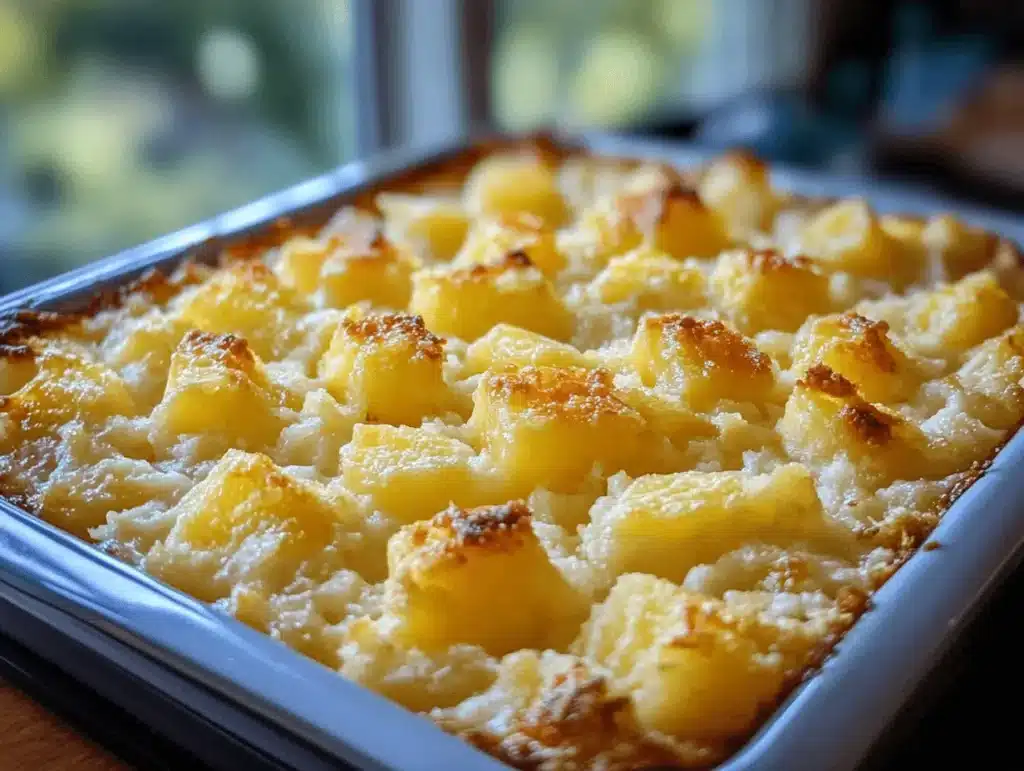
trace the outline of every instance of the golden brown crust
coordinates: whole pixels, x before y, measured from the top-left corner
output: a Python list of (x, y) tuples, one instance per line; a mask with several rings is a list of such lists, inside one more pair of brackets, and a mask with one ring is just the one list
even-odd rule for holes
[(840, 316), (840, 324), (860, 337), (858, 350), (863, 352), (874, 364), (881, 371), (892, 373), (897, 370), (897, 363), (890, 350), (891, 344), (888, 337), (889, 325), (883, 321), (875, 321), (851, 312)]
[(230, 334), (220, 334), (205, 332), (198, 330), (189, 330), (182, 339), (178, 348), (189, 360), (202, 356), (207, 356), (223, 363), (230, 367), (245, 370), (250, 370), (254, 368), (256, 363), (256, 358), (247, 341), (243, 338)]
[(33, 355), (31, 341), (35, 338), (63, 330), (80, 321), (82, 316), (42, 311), (22, 310), (16, 312), (0, 321), (0, 355), (16, 358), (26, 358)]
[(433, 360), (443, 360), (445, 340), (429, 332), (421, 316), (401, 313), (370, 315), (360, 319), (346, 319), (342, 321), (342, 328), (348, 337), (361, 343), (376, 344), (398, 343), (412, 345), (414, 349), (411, 357)]
[(484, 506), (466, 510), (453, 505), (447, 510), (438, 514), (430, 521), (416, 524), (412, 537), (413, 544), (420, 545), (424, 544), (430, 531), (441, 531), (447, 534), (447, 542), (453, 550), (469, 547), (491, 550), (507, 550), (520, 547), (525, 536), (531, 532), (531, 511), (523, 501), (513, 501), (502, 505)]
[[(516, 769), (572, 769), (578, 771), (595, 768), (617, 771), (644, 768), (678, 768), (682, 759), (678, 748), (638, 729), (629, 698), (612, 693), (607, 680), (591, 671), (581, 663), (556, 676), (541, 697), (519, 716), (506, 736), (498, 737), (479, 730), (463, 730), (457, 725), (439, 721), (440, 725)], [(711, 751), (695, 752), (685, 766), (689, 768), (710, 766), (717, 758)]]
[(763, 375), (771, 372), (771, 360), (751, 342), (719, 321), (703, 321), (683, 314), (673, 313), (648, 318), (645, 323), (650, 328), (660, 328), (664, 334), (697, 353), (704, 360), (734, 371)]
[(894, 427), (898, 425), (900, 421), (895, 414), (882, 412), (879, 408), (869, 403), (846, 404), (840, 412), (840, 416), (852, 430), (855, 436), (865, 443), (875, 446), (884, 446), (892, 440)]
[(561, 418), (572, 422), (592, 423), (604, 416), (631, 416), (640, 419), (638, 413), (617, 397), (611, 372), (601, 369), (538, 367), (529, 366), (514, 372), (491, 373), (485, 376), (485, 386), (492, 395), (518, 409), (529, 410), (534, 414)]
[(822, 364), (816, 364), (809, 368), (804, 377), (797, 382), (797, 386), (821, 392), (836, 398), (844, 399), (856, 396), (857, 390), (854, 384), (838, 373), (834, 372), (830, 367)]
[(751, 270), (764, 274), (801, 272), (820, 273), (814, 262), (801, 255), (790, 257), (784, 256), (775, 249), (762, 249), (760, 250), (745, 250), (744, 253), (747, 264)]

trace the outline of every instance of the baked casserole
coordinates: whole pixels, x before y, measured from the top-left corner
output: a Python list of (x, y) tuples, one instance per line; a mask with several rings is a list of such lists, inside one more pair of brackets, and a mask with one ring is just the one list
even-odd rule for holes
[(974, 480), (1024, 417), (1024, 286), (1014, 246), (944, 213), (922, 218), (878, 214), (865, 200), (811, 201), (774, 188), (764, 164), (736, 152), (693, 170), (572, 154), (529, 143), (484, 152), (469, 169), (358, 196), (321, 229), (285, 229), (226, 252), (217, 267), (188, 262), (170, 275), (152, 274), (79, 314), (21, 312), (0, 330), (0, 488), (7, 499), (414, 711), (515, 767), (535, 769), (630, 769), (648, 766), (709, 767), (736, 750), (869, 606), (870, 596), (928, 536), (948, 504)]

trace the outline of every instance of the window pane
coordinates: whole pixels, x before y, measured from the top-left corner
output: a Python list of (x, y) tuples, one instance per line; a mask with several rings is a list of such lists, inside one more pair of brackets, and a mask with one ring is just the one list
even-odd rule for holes
[(616, 126), (641, 122), (661, 113), (692, 114), (754, 87), (798, 86), (806, 78), (815, 0), (565, 0), (557, 3), (541, 0), (504, 0), (498, 3), (500, 11), (492, 73), (495, 117), (504, 128), (522, 129), (552, 122), (574, 126)]
[(0, 0), (0, 134), (7, 138), (0, 147), (0, 291), (6, 291), (206, 218), (341, 163), (352, 155), (354, 138), (349, 0)]

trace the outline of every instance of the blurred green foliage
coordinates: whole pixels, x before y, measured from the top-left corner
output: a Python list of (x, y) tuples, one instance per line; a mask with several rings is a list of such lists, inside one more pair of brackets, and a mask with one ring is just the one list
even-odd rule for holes
[(9, 204), (0, 213), (0, 273), (0, 287), (4, 290), (173, 230), (238, 205), (345, 160), (352, 152), (353, 132), (349, 53), (351, 46), (345, 0), (0, 0), (0, 133), (7, 139), (0, 148), (0, 185)]

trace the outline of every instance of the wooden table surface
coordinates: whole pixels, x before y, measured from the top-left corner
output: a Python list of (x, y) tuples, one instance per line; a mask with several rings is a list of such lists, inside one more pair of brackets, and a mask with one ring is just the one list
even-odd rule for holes
[(15, 688), (0, 680), (0, 771), (128, 771), (127, 766), (82, 736)]

